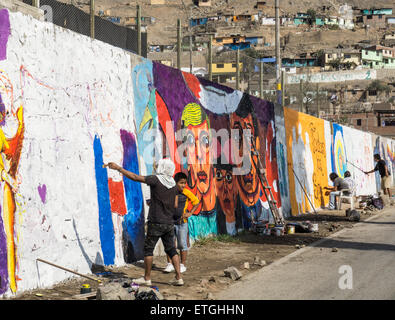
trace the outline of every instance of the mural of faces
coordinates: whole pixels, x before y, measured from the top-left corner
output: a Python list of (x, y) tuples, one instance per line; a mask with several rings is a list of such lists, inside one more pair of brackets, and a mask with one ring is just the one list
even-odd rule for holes
[[(251, 134), (251, 139), (253, 139), (258, 152), (259, 152), (259, 138), (255, 136), (255, 128), (253, 123), (253, 119), (251, 114), (244, 118), (240, 117), (236, 113), (232, 113), (230, 119), (231, 129), (239, 131), (238, 139), (232, 139), (232, 146), (233, 152), (238, 153), (239, 157), (243, 157), (243, 159), (244, 165), (248, 164), (250, 169), (248, 173), (244, 175), (238, 175), (237, 177), (238, 187), (240, 192), (240, 196), (243, 202), (248, 205), (252, 205), (256, 203), (259, 197), (259, 182), (256, 169), (253, 163), (253, 156), (256, 163), (258, 159), (256, 155), (252, 156), (250, 151), (248, 154), (244, 154), (246, 149), (245, 144), (251, 144), (251, 142), (247, 140), (245, 135), (243, 134), (246, 129), (250, 130)], [(238, 161), (237, 160), (239, 169), (243, 164)]]
[(186, 153), (189, 175), (189, 188), (195, 188), (202, 199), (202, 211), (208, 211), (214, 209), (215, 203), (215, 187), (213, 184), (213, 171), (210, 156), (210, 146), (211, 144), (209, 132), (210, 128), (209, 119), (202, 108), (198, 105), (194, 103), (190, 103), (184, 109), (182, 115), (182, 128), (185, 129), (183, 136), (183, 140), (186, 145)]
[(208, 124), (206, 120), (204, 122), (196, 126), (188, 125), (187, 130), (186, 136), (187, 150), (187, 163), (190, 164), (190, 169), (192, 180), (194, 186), (196, 183), (197, 188), (201, 194), (206, 194), (209, 189), (211, 181), (211, 167), (210, 162), (209, 147), (210, 143), (209, 141)]
[(228, 169), (216, 168), (215, 171), (215, 181), (217, 197), (218, 197), (220, 205), (225, 215), (227, 223), (231, 223), (235, 221), (235, 196), (236, 196), (234, 179), (232, 169)]

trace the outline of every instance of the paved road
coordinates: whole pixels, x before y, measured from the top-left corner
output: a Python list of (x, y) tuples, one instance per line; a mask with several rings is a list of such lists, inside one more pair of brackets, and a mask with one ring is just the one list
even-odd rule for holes
[[(324, 299), (328, 300), (379, 299), (391, 300), (395, 299), (395, 208), (391, 207), (369, 221), (359, 223), (350, 229), (343, 229), (329, 238), (321, 240), (311, 246), (303, 248), (240, 280), (219, 295), (217, 295), (217, 299), (230, 300), (236, 299), (247, 300), (260, 300), (271, 299), (275, 300), (288, 299), (297, 300), (302, 299), (311, 300)], [(338, 248), (338, 252), (331, 252), (334, 247)], [(352, 285), (352, 289), (347, 288)]]

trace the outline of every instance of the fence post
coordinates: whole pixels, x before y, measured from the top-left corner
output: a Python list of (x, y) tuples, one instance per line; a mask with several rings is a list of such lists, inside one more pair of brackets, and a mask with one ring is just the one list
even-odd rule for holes
[(261, 100), (263, 97), (263, 70), (264, 64), (262, 60), (260, 63), (260, 74), (259, 81), (260, 95)]
[(208, 53), (209, 57), (208, 55), (209, 72), (209, 81), (212, 81), (212, 40), (213, 38), (211, 34), (209, 37), (209, 42)]
[(281, 71), (281, 87), (282, 89), (281, 102), (283, 108), (285, 105), (285, 72), (283, 71)]
[(140, 5), (137, 5), (137, 52), (140, 57), (142, 52), (141, 37), (141, 9)]
[(40, 0), (32, 0), (32, 5), (37, 8), (40, 8)]
[(316, 95), (317, 111), (317, 117), (320, 118), (320, 102), (319, 89), (319, 85), (317, 82), (316, 89)]
[(177, 68), (180, 69), (181, 69), (181, 21), (179, 18), (177, 21)]
[(240, 74), (240, 53), (239, 49), (237, 49), (236, 60), (236, 90), (239, 90)]
[(95, 39), (95, 2), (94, 0), (90, 0), (90, 32), (91, 38)]

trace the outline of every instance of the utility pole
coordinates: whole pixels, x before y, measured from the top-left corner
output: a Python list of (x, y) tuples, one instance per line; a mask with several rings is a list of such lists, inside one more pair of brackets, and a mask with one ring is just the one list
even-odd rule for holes
[(281, 104), (283, 108), (285, 105), (285, 75), (283, 71), (281, 73), (281, 81), (282, 95)]
[(192, 30), (191, 26), (190, 21), (192, 17), (192, 6), (190, 9), (190, 17), (188, 22), (189, 38), (189, 42), (190, 60), (190, 72), (192, 75), (193, 71), (193, 67), (192, 52), (193, 52), (192, 47)]
[(236, 60), (236, 90), (239, 90), (240, 82), (240, 53), (239, 49), (237, 49)]
[(260, 98), (263, 99), (263, 70), (264, 64), (262, 60), (260, 63), (260, 73), (259, 82), (260, 94)]
[(320, 103), (319, 99), (320, 101), (319, 92), (319, 85), (317, 82), (316, 89), (316, 96), (317, 112), (317, 117), (320, 118)]
[(189, 43), (190, 59), (190, 73), (193, 73), (193, 68), (192, 53), (192, 34), (190, 34), (189, 37)]
[(277, 102), (278, 104), (282, 104), (282, 98), (281, 77), (281, 66), (280, 45), (280, 27), (279, 6), (279, 0), (275, 0), (275, 36), (276, 58), (276, 82), (277, 98)]
[(137, 54), (141, 56), (142, 51), (141, 34), (141, 9), (140, 5), (137, 5)]
[(298, 111), (302, 112), (304, 111), (303, 104), (304, 97), (303, 90), (303, 81), (301, 78), (300, 83), (300, 108), (299, 106), (300, 110)]
[(180, 69), (181, 69), (181, 21), (179, 18), (177, 21), (177, 68)]
[(90, 0), (90, 32), (91, 38), (95, 39), (95, 0)]
[(209, 36), (208, 53), (208, 59), (209, 69), (208, 67), (209, 73), (209, 81), (212, 81), (212, 39), (213, 39), (212, 35)]

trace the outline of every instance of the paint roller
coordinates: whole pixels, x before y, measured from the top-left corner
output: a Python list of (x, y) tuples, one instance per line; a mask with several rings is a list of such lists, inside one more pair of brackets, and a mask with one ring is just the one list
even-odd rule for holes
[(310, 199), (310, 198), (305, 189), (300, 181), (293, 168), (292, 169), (292, 170), (297, 180), (305, 194), (310, 204), (313, 209), (315, 214), (317, 214), (316, 210)]
[(360, 168), (349, 161), (347, 159), (346, 162), (350, 164), (364, 173), (366, 172)]

